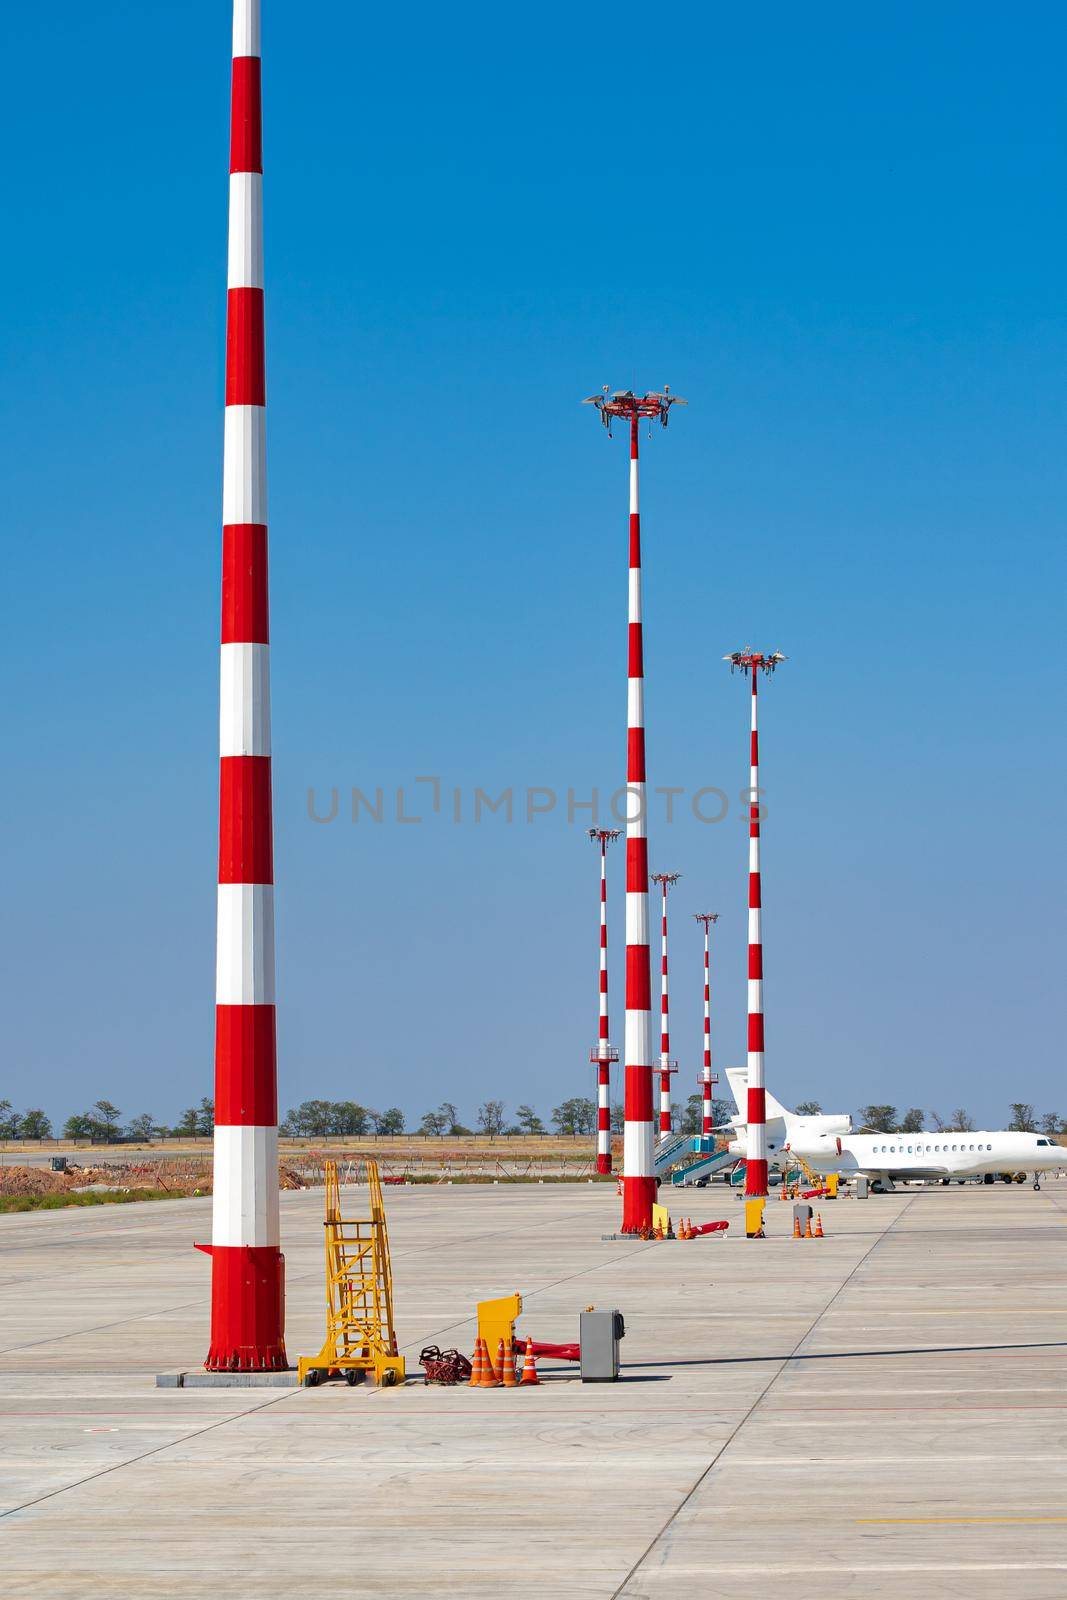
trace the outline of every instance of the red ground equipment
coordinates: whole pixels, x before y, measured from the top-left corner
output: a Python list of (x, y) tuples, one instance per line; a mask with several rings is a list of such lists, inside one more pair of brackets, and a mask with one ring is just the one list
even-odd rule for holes
[(424, 1384), (428, 1385), (434, 1383), (449, 1386), (469, 1380), (472, 1373), (471, 1363), (464, 1355), (453, 1348), (443, 1352), (435, 1344), (421, 1350), (420, 1363), (424, 1369)]

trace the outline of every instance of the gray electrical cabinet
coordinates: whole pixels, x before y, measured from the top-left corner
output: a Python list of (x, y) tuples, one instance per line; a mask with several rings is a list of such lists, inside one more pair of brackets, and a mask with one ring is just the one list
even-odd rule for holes
[(624, 1318), (618, 1310), (591, 1310), (580, 1313), (580, 1336), (581, 1378), (583, 1382), (606, 1382), (617, 1381), (619, 1376), (619, 1342), (625, 1335)]
[(855, 1181), (855, 1194), (857, 1198), (867, 1198), (869, 1190), (869, 1181), (867, 1175), (859, 1175)]

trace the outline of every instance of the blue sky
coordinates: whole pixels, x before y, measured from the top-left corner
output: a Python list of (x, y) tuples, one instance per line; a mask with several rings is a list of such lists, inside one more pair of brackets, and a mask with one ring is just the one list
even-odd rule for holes
[[(971, 1111), (995, 1125), (1018, 1096), (1067, 1113), (1062, 1084), (1062, 694), (1064, 273), (1062, 8), (902, 4), (872, 16), (844, 4), (439, 10), (264, 3), (267, 303), (280, 1075), (283, 1106), (315, 1094), (420, 1112), (447, 1096), (468, 1114), (488, 1095), (550, 1107), (593, 1086), (586, 1058), (595, 1036), (596, 862), (579, 817), (468, 821), (474, 786), (612, 791), (624, 776), (626, 454), (576, 402), (601, 386), (671, 387), (691, 404), (643, 453), (650, 782), (737, 793), (746, 781), (746, 695), (719, 658), (748, 641), (791, 656), (763, 699), (767, 1081), (779, 1096), (847, 1110), (871, 1100)], [(6, 97), (8, 248), (0, 259), (5, 460), (3, 962), (6, 979), (0, 1095), (61, 1117), (101, 1096), (167, 1118), (211, 1090), (221, 449), (229, 29), (226, 5), (56, 4), (7, 19), (14, 73)], [(673, 898), (673, 1037), (686, 1088), (700, 1062), (701, 944), (691, 911), (718, 909), (714, 1025), (720, 1065), (743, 1059), (745, 842), (738, 811), (704, 826), (682, 804), (678, 822), (650, 822), (652, 866), (685, 874)], [(407, 786), (420, 773), (467, 797), (465, 820), (313, 824), (306, 791)], [(611, 873), (614, 1034), (621, 1039), (622, 850)]]

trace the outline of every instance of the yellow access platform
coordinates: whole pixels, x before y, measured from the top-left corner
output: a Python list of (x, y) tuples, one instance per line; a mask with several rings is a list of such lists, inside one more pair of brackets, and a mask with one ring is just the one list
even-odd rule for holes
[(298, 1383), (312, 1387), (330, 1374), (344, 1375), (350, 1385), (370, 1378), (381, 1387), (404, 1382), (405, 1359), (396, 1353), (390, 1256), (380, 1177), (376, 1161), (366, 1160), (370, 1207), (369, 1218), (342, 1219), (337, 1163), (329, 1159), (325, 1164), (325, 1249), (327, 1321), (326, 1339), (318, 1355), (298, 1359)]

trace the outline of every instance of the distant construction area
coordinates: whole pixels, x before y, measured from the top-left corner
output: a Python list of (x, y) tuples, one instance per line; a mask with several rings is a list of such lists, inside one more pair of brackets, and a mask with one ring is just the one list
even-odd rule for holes
[[(770, 1202), (764, 1241), (739, 1238), (740, 1205), (723, 1189), (686, 1193), (695, 1222), (729, 1217), (727, 1239), (665, 1244), (601, 1240), (618, 1222), (612, 1186), (393, 1187), (387, 1195), (400, 1348), (412, 1376), (402, 1389), (156, 1389), (155, 1374), (201, 1366), (210, 1290), (189, 1241), (210, 1231), (210, 1200), (0, 1218), (0, 1403), (5, 1593), (13, 1597), (227, 1597), (464, 1595), (496, 1600), (653, 1600), (774, 1579), (811, 1593), (901, 1594), (1060, 1600), (1067, 1589), (1063, 1368), (1067, 1347), (1067, 1180), (1043, 1188), (937, 1187), (824, 1205), (825, 1239), (792, 1240), (790, 1205)], [(473, 1349), (475, 1300), (519, 1290), (524, 1300), (519, 1332), (544, 1340), (573, 1340), (585, 1306), (619, 1307), (627, 1321), (619, 1383), (581, 1386), (574, 1368), (542, 1361), (541, 1387), (526, 1391), (423, 1388), (418, 1362), (424, 1345)], [(290, 1357), (317, 1350), (323, 1334), (322, 1190), (281, 1195)], [(753, 1545), (751, 1511), (759, 1504), (759, 1541)]]
[[(280, 1138), (278, 1158), (280, 1188), (286, 1189), (321, 1183), (326, 1158), (351, 1166), (353, 1176), (362, 1158), (374, 1157), (386, 1183), (404, 1182), (583, 1180), (597, 1177), (596, 1151), (589, 1136), (425, 1136), (408, 1134), (305, 1139)], [(115, 1183), (176, 1187), (185, 1192), (210, 1192), (212, 1185), (212, 1139), (171, 1139), (140, 1144), (91, 1145), (88, 1141), (29, 1141), (0, 1143), (0, 1195), (6, 1192), (5, 1168), (49, 1168), (57, 1157), (88, 1173), (91, 1182), (105, 1181), (110, 1171)], [(622, 1141), (618, 1136), (612, 1143), (621, 1158)], [(65, 1188), (64, 1178), (56, 1176), (54, 1188)]]

